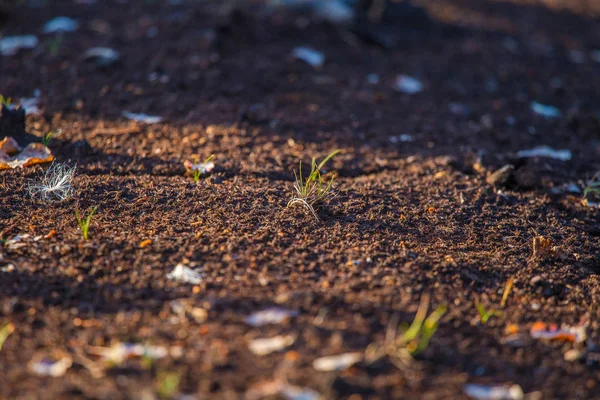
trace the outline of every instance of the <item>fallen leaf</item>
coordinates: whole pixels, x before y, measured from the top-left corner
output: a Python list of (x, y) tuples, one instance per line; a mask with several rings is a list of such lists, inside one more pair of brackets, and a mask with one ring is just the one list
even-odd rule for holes
[(41, 143), (32, 143), (22, 149), (13, 137), (5, 137), (0, 143), (0, 170), (10, 169), (19, 167), (22, 168), (41, 163), (45, 163), (53, 161), (54, 157), (49, 149)]
[(533, 257), (540, 257), (553, 256), (563, 260), (567, 259), (569, 257), (563, 252), (562, 252), (558, 246), (552, 246), (552, 242), (548, 239), (541, 236), (537, 236), (533, 238)]
[(587, 338), (586, 330), (587, 324), (581, 324), (577, 326), (573, 326), (563, 325), (559, 328), (557, 324), (547, 324), (543, 322), (537, 322), (532, 325), (530, 332), (531, 338), (538, 339), (566, 341), (577, 343), (581, 343)]
[(551, 241), (541, 236), (537, 236), (533, 238), (533, 257), (538, 257), (547, 255), (551, 253)]
[(149, 239), (145, 239), (147, 240), (143, 240), (138, 247), (143, 248), (151, 244), (152, 242), (153, 241)]

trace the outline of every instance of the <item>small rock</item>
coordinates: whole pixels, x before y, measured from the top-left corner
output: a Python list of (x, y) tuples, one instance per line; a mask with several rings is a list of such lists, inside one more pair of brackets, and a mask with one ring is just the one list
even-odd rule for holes
[(14, 108), (5, 106), (0, 103), (0, 141), (7, 137), (11, 137), (15, 139), (19, 145), (24, 146), (35, 141), (37, 137), (25, 132), (25, 110), (20, 107)]
[(71, 145), (71, 150), (73, 155), (78, 158), (84, 157), (89, 155), (93, 153), (93, 149), (87, 140), (79, 140)]
[(531, 286), (535, 286), (539, 284), (543, 283), (543, 279), (540, 275), (536, 275), (530, 279), (530, 284)]
[(584, 349), (580, 349), (574, 348), (567, 351), (564, 355), (564, 359), (567, 361), (573, 362), (582, 359), (586, 353)]

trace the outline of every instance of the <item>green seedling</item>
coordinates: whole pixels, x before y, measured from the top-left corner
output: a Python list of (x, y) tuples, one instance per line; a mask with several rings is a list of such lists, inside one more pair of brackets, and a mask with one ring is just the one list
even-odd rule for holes
[(494, 309), (486, 310), (484, 305), (481, 303), (476, 301), (475, 306), (479, 314), (480, 320), (480, 322), (484, 325), (487, 323), (490, 318), (495, 316), (497, 317), (501, 317), (503, 316), (503, 312)]
[(98, 207), (96, 206), (94, 207), (93, 207), (90, 213), (84, 218), (80, 218), (79, 212), (77, 210), (75, 211), (78, 224), (82, 232), (82, 233), (84, 240), (88, 240), (89, 226), (92, 218)]
[(428, 347), (431, 337), (434, 335), (438, 328), (439, 321), (446, 311), (446, 307), (442, 305), (438, 306), (428, 317), (427, 313), (429, 306), (429, 299), (427, 296), (421, 303), (413, 321), (409, 328), (404, 333), (401, 338), (401, 341), (405, 343), (411, 355), (416, 355), (421, 353)]
[[(427, 315), (429, 307), (430, 299), (429, 295), (423, 295), (418, 309), (414, 319), (410, 326), (405, 326), (403, 330), (398, 325), (396, 317), (393, 317), (389, 324), (385, 339), (382, 343), (373, 343), (368, 346), (365, 352), (367, 362), (374, 362), (383, 357), (387, 356), (391, 362), (399, 368), (403, 368), (409, 364), (413, 357), (423, 353), (429, 345), (431, 339), (438, 329), (440, 320), (446, 312), (447, 309), (445, 305), (439, 305), (434, 311)], [(402, 333), (398, 334), (399, 329)]]
[(52, 139), (60, 134), (61, 134), (62, 131), (59, 129), (55, 131), (50, 131), (44, 134), (42, 138), (42, 144), (46, 147), (48, 147), (49, 144)]
[(312, 159), (310, 175), (304, 177), (302, 170), (302, 162), (300, 162), (298, 175), (294, 171), (295, 179), (294, 188), (296, 193), (288, 203), (287, 208), (296, 204), (300, 204), (310, 211), (317, 220), (319, 219), (314, 208), (319, 206), (327, 200), (335, 195), (331, 189), (334, 179), (333, 175), (328, 182), (323, 179), (321, 174), (321, 170), (329, 160), (341, 151), (339, 149), (330, 153), (324, 160), (317, 164), (315, 158)]
[[(207, 166), (208, 163), (214, 158), (214, 154), (210, 156), (201, 164), (201, 165), (194, 169), (193, 170), (193, 177), (195, 184), (199, 181), (202, 176), (202, 175), (207, 173), (207, 169), (206, 168), (202, 168), (202, 166)], [(198, 165), (197, 159), (198, 158), (194, 158), (194, 164)]]
[(157, 376), (157, 393), (160, 399), (170, 399), (174, 398), (177, 393), (179, 389), (180, 383), (181, 378), (179, 373), (175, 372), (160, 372)]
[(64, 36), (62, 32), (58, 32), (50, 42), (49, 45), (49, 50), (52, 57), (56, 57), (58, 54), (60, 50)]
[(0, 351), (1, 351), (4, 344), (4, 343), (8, 337), (15, 329), (15, 328), (14, 324), (10, 323), (5, 323), (0, 329)]
[(12, 103), (12, 98), (8, 97), (4, 97), (4, 96), (0, 94), (0, 104), (6, 106), (10, 106)]
[(583, 198), (587, 200), (588, 196), (592, 195), (596, 197), (600, 197), (600, 172), (595, 174), (593, 178), (588, 181), (583, 193)]

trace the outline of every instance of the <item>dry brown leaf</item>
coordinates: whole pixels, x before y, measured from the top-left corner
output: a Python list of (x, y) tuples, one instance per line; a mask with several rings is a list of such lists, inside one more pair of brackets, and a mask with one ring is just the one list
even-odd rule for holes
[(539, 257), (548, 255), (552, 253), (551, 245), (551, 241), (541, 236), (537, 236), (533, 238), (533, 257)]
[(50, 162), (54, 160), (54, 157), (48, 148), (40, 143), (32, 143), (22, 149), (13, 137), (7, 137), (0, 142), (0, 170), (27, 167), (36, 164)]
[(533, 257), (539, 257), (552, 256), (564, 260), (568, 258), (567, 254), (560, 250), (559, 246), (552, 246), (552, 242), (548, 239), (541, 236), (537, 236), (533, 238)]

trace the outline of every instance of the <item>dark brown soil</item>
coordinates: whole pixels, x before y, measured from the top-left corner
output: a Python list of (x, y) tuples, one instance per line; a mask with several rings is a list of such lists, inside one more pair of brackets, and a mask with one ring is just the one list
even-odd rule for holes
[[(0, 350), (0, 399), (152, 399), (168, 372), (180, 377), (178, 392), (200, 399), (239, 399), (250, 389), (278, 378), (320, 392), (325, 399), (464, 398), (464, 384), (518, 385), (544, 399), (600, 397), (600, 366), (591, 353), (579, 361), (565, 361), (564, 354), (573, 347), (592, 347), (599, 342), (600, 256), (599, 210), (580, 203), (581, 195), (558, 190), (567, 183), (581, 184), (600, 169), (600, 65), (589, 54), (600, 47), (600, 1), (560, 2), (445, 0), (425, 2), (435, 22), (424, 30), (397, 31), (407, 37), (387, 51), (342, 29), (317, 22), (299, 28), (297, 16), (279, 11), (269, 16), (257, 12), (228, 15), (213, 2), (101, 1), (89, 5), (63, 0), (40, 7), (11, 6), (1, 30), (4, 35), (33, 33), (40, 36), (38, 48), (0, 58), (0, 93), (14, 98), (29, 97), (39, 88), (42, 115), (27, 115), (27, 131), (38, 136), (53, 128), (64, 132), (49, 145), (58, 161), (77, 166), (74, 197), (68, 201), (48, 203), (28, 196), (28, 183), (42, 178), (43, 167), (0, 172), (0, 239), (30, 234), (22, 246), (0, 248), (0, 327), (11, 322), (15, 328)], [(318, 357), (365, 350), (370, 343), (382, 340), (392, 317), (410, 324), (423, 294), (432, 294), (432, 308), (443, 303), (449, 308), (427, 350), (402, 369), (385, 358), (375, 363), (361, 362), (341, 372), (316, 372), (311, 363)], [(337, 147), (342, 151), (327, 168), (337, 175), (334, 186), (339, 195), (315, 219), (300, 208), (287, 209), (298, 161), (322, 158)], [(526, 334), (535, 321), (572, 325), (589, 318), (587, 344), (533, 341), (517, 346), (506, 344), (506, 327), (515, 323)], [(152, 362), (134, 359), (94, 372), (100, 362), (89, 352), (90, 346), (106, 346), (118, 342), (149, 343), (183, 351)], [(39, 377), (26, 368), (33, 356), (54, 351), (70, 353), (74, 363), (63, 377)], [(50, 51), (55, 36), (40, 34), (42, 24), (62, 14), (80, 21), (79, 32), (65, 34), (56, 55)], [(243, 318), (273, 305), (298, 312), (297, 318), (260, 328), (250, 327)], [(248, 341), (280, 334), (295, 334), (296, 342), (285, 350), (260, 357), (249, 351)], [(573, 151), (569, 162), (547, 158), (515, 159), (515, 152), (541, 145)], [(81, 57), (92, 46), (110, 46), (122, 53), (118, 64), (101, 68)], [(196, 185), (182, 164), (196, 154), (201, 160), (214, 153), (215, 171)], [(202, 284), (192, 285), (168, 280), (166, 276), (180, 262), (204, 272)], [(326, 64), (319, 70), (289, 56), (296, 46), (310, 46), (326, 54)], [(423, 92), (411, 96), (392, 89), (397, 74), (407, 74), (424, 82)], [(206, 321), (177, 316), (169, 302), (179, 298), (207, 311)], [(165, 123), (139, 126), (120, 117), (123, 110), (164, 116)], [(85, 212), (98, 205), (90, 226), (90, 240), (83, 241), (74, 210)], [(547, 120), (529, 110), (532, 100), (560, 108), (563, 117)], [(550, 239), (557, 252), (533, 259), (532, 242), (537, 235)], [(506, 164), (515, 165), (513, 174), (493, 187), (486, 176)], [(505, 313), (482, 325), (473, 302)], [(508, 278), (515, 281), (504, 308), (499, 304)], [(378, 74), (380, 83), (368, 84), (367, 74)], [(169, 77), (149, 83), (150, 73)], [(413, 142), (396, 140), (402, 134), (413, 135)]]

